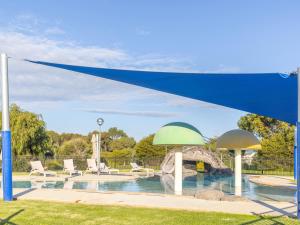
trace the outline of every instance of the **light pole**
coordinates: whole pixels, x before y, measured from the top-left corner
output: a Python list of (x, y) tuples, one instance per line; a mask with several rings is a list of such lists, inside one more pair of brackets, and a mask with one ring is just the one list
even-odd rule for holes
[(97, 135), (97, 143), (96, 141), (97, 145), (97, 162), (98, 172), (100, 169), (100, 162), (101, 146), (101, 126), (103, 125), (104, 121), (102, 118), (98, 118), (97, 121), (97, 123), (99, 127), (99, 135)]

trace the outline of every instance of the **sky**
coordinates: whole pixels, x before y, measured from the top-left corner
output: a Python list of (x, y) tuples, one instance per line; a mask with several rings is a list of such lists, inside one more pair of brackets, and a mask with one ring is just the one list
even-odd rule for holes
[(47, 129), (59, 132), (73, 132), (85, 134), (97, 128), (96, 119), (101, 116), (104, 120), (103, 130), (114, 126), (119, 127), (138, 140), (156, 131), (164, 124), (176, 121), (188, 122), (196, 127), (207, 137), (214, 137), (237, 127), (237, 120), (247, 113), (190, 99), (81, 74), (24, 62), (23, 58), (61, 63), (100, 67), (158, 71), (239, 73), (256, 72), (277, 72), (288, 73), (296, 70), (300, 65), (300, 15), (299, 10), (300, 4), (299, 0), (243, 0), (212, 1), (194, 0), (187, 1), (167, 0), (163, 1), (129, 0), (120, 1), (114, 0), (64, 1), (50, 0), (36, 1), (32, 0), (22, 1), (2, 1), (0, 9), (0, 51), (9, 54), (10, 101), (19, 105), (25, 110), (29, 110), (42, 115), (47, 124)]

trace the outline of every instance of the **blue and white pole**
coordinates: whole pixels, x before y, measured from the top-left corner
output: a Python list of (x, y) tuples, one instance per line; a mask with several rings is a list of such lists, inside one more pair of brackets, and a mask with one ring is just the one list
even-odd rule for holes
[(297, 127), (295, 127), (294, 136), (294, 180), (297, 180)]
[(296, 126), (297, 132), (296, 130), (297, 136), (297, 143), (296, 147), (297, 155), (296, 165), (297, 169), (297, 207), (297, 218), (300, 219), (300, 181), (299, 177), (300, 173), (300, 68), (298, 68), (297, 71), (297, 122)]
[(3, 185), (2, 183), (3, 197), (4, 201), (13, 201), (12, 184), (12, 165), (11, 142), (11, 133), (9, 123), (9, 104), (8, 71), (8, 59), (6, 54), (2, 53), (1, 56), (1, 63), (2, 85), (2, 167)]

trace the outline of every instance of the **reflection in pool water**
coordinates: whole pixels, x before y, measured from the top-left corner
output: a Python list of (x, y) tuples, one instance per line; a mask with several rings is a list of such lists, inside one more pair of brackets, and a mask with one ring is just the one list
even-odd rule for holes
[[(17, 181), (13, 182), (14, 188), (38, 188), (61, 189), (74, 189), (102, 191), (114, 191), (137, 192), (163, 193), (170, 194), (174, 194), (174, 179), (172, 175), (166, 175), (162, 176), (157, 176), (145, 178), (141, 178), (134, 181), (108, 182), (84, 182), (70, 181), (44, 182), (22, 181)], [(197, 190), (211, 188), (222, 191), (227, 194), (234, 194), (234, 176), (211, 176), (207, 174), (197, 174), (196, 176), (186, 177), (183, 182), (183, 195), (194, 195)], [(250, 182), (247, 176), (243, 176), (243, 186), (242, 195), (254, 200), (266, 200), (285, 201), (294, 202), (295, 191), (288, 188), (281, 188), (258, 185)]]

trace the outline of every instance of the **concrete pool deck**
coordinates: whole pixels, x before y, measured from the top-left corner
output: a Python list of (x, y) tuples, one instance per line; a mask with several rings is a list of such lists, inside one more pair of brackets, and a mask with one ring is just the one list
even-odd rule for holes
[[(82, 176), (70, 176), (66, 174), (58, 174), (58, 176), (51, 176), (45, 177), (41, 176), (37, 176), (21, 175), (13, 176), (13, 181), (34, 181), (38, 182), (51, 181), (88, 181), (110, 182), (119, 181), (128, 181), (135, 180), (140, 177), (144, 177), (148, 174), (141, 172), (132, 174), (128, 172), (122, 172), (119, 174), (102, 174), (98, 175), (92, 174), (85, 174)], [(273, 186), (292, 189), (296, 189), (296, 185), (293, 180), (293, 177), (282, 176), (266, 175), (247, 175), (250, 181), (257, 184), (269, 186)], [(157, 172), (155, 175), (159, 175)], [(154, 174), (150, 174), (151, 176)]]
[(13, 176), (13, 181), (34, 181), (38, 182), (51, 181), (88, 181), (100, 181), (98, 182), (107, 181), (112, 181), (110, 182), (117, 181), (128, 181), (137, 179), (137, 178), (145, 176), (147, 174), (141, 173), (136, 173), (132, 174), (128, 173), (121, 173), (119, 174), (110, 174), (112, 175), (106, 174), (102, 174), (98, 175), (92, 174), (85, 174), (82, 176), (70, 176), (66, 174), (60, 174), (57, 176), (46, 176), (48, 177), (41, 176), (37, 176), (21, 175)]
[(219, 212), (227, 213), (261, 215), (284, 216), (294, 217), (296, 212), (296, 208), (295, 204), (286, 202), (262, 201), (233, 202), (225, 201), (213, 201), (198, 199), (187, 196), (180, 196), (161, 194), (135, 193), (115, 192), (100, 192), (75, 190), (57, 189), (14, 189), (14, 194), (16, 199), (25, 200), (37, 200), (87, 204), (110, 205), (116, 205), (140, 207), (161, 208), (185, 210)]
[(253, 182), (254, 183), (262, 185), (279, 187), (292, 189), (296, 189), (296, 185), (293, 179), (293, 177), (285, 176), (264, 175), (263, 175), (249, 175), (249, 181)]

